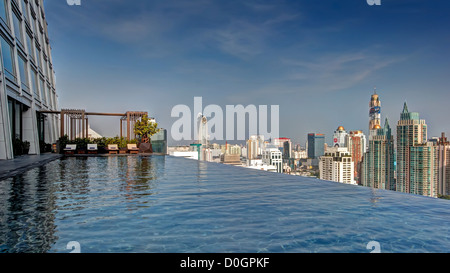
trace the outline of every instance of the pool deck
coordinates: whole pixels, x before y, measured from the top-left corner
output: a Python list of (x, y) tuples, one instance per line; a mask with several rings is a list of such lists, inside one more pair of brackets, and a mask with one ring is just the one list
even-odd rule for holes
[(161, 155), (165, 154), (154, 153), (122, 154), (80, 154), (68, 155), (52, 153), (46, 153), (39, 155), (27, 155), (19, 156), (11, 160), (0, 160), (0, 180), (2, 180), (16, 175), (32, 168), (41, 166), (54, 160), (65, 157), (85, 157), (102, 156), (106, 157), (111, 156), (142, 156)]
[(46, 153), (39, 155), (27, 155), (19, 156), (11, 160), (0, 160), (0, 180), (6, 179), (6, 178), (14, 176), (27, 170), (36, 167), (41, 166), (49, 162), (64, 156), (60, 154), (50, 153)]

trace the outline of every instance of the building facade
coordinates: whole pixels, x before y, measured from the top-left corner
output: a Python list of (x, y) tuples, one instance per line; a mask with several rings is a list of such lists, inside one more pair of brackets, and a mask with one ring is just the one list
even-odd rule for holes
[(437, 146), (433, 145), (432, 143), (428, 142), (429, 143), (419, 144), (410, 147), (409, 172), (410, 189), (410, 193), (432, 197), (437, 197), (438, 185), (438, 159)]
[(377, 96), (376, 91), (374, 91), (374, 93), (371, 97), (371, 99), (369, 105), (369, 135), (372, 134), (373, 130), (381, 127), (381, 102), (378, 95)]
[(344, 128), (343, 126), (339, 126), (335, 132), (334, 130), (333, 139), (333, 147), (347, 147), (346, 145), (346, 141), (347, 133)]
[(406, 102), (405, 103), (397, 125), (397, 171), (396, 190), (401, 192), (410, 193), (411, 188), (410, 173), (410, 155), (411, 147), (416, 145), (425, 144), (427, 141), (427, 127), (425, 120), (421, 120), (418, 112), (409, 112)]
[(394, 163), (394, 138), (387, 119), (386, 118), (384, 128), (376, 129), (375, 132), (377, 134), (372, 133), (369, 137), (369, 143), (367, 152), (364, 155), (361, 165), (361, 173), (360, 177), (361, 185), (374, 188), (392, 190), (396, 190)]
[(308, 158), (313, 159), (317, 159), (324, 154), (325, 139), (325, 135), (323, 134), (309, 133), (307, 139), (307, 148)]
[(29, 143), (29, 154), (40, 154), (43, 146), (56, 142), (59, 136), (59, 117), (55, 114), (43, 114), (39, 111), (54, 111), (58, 109), (57, 97), (55, 83), (55, 75), (52, 62), (51, 51), (44, 10), (43, 0), (0, 0), (0, 53), (1, 57), (0, 96), (0, 159), (11, 159), (19, 153), (16, 143)]
[(356, 184), (354, 180), (354, 165), (350, 154), (347, 148), (343, 147), (333, 147), (328, 149), (325, 155), (321, 156), (319, 162), (320, 179), (332, 181), (349, 184)]
[(262, 163), (266, 165), (270, 165), (275, 166), (278, 173), (282, 173), (283, 172), (282, 163), (282, 155), (281, 151), (276, 147), (277, 146), (271, 145), (275, 147), (268, 147), (263, 151), (262, 156)]
[(441, 136), (438, 140), (434, 145), (436, 146), (436, 150), (438, 158), (438, 182), (437, 195), (450, 195), (450, 143), (443, 132)]
[(361, 170), (361, 163), (365, 152), (367, 148), (367, 142), (366, 137), (362, 131), (350, 131), (346, 136), (346, 141), (345, 139), (346, 146), (348, 150), (352, 157), (354, 164), (354, 177), (358, 184), (361, 184), (360, 174)]

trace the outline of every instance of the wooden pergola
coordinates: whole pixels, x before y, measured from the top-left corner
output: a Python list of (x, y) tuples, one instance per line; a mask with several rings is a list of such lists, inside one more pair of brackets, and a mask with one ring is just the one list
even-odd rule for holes
[(98, 116), (115, 116), (120, 117), (120, 137), (123, 137), (123, 122), (126, 121), (126, 128), (127, 140), (131, 140), (132, 136), (134, 138), (135, 136), (131, 134), (134, 127), (135, 122), (145, 115), (149, 115), (147, 112), (135, 111), (128, 111), (125, 113), (108, 113), (86, 112), (85, 110), (77, 109), (61, 109), (61, 111), (45, 111), (47, 110), (40, 111), (40, 113), (55, 114), (60, 114), (60, 136), (67, 135), (71, 141), (72, 140), (78, 137), (84, 138), (88, 138), (88, 127), (89, 129), (88, 117), (93, 115)]

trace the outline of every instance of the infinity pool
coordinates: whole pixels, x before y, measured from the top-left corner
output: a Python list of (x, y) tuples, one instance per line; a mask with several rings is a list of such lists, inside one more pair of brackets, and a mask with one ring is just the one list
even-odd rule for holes
[(381, 252), (450, 252), (450, 201), (323, 181), (315, 179), (267, 172), (168, 156), (112, 156), (108, 157), (71, 157), (55, 160), (44, 166), (30, 170), (15, 177), (0, 181), (0, 252), (51, 252), (68, 253), (67, 244), (72, 241), (78, 242), (82, 253), (139, 252), (214, 252), (271, 252), (370, 252), (366, 245), (373, 240), (379, 244)]

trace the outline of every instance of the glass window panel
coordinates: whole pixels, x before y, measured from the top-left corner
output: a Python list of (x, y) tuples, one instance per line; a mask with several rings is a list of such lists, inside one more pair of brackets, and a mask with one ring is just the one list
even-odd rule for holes
[(26, 21), (29, 22), (29, 15), (27, 5), (24, 0), (21, 0), (22, 4), (22, 11), (24, 15)]
[(22, 108), (20, 104), (16, 102), (15, 109), (15, 135), (18, 136), (19, 139), (22, 139), (21, 127), (22, 115)]
[(7, 6), (6, 4), (6, 0), (0, 0), (0, 18), (8, 25), (9, 25), (8, 14)]
[(18, 57), (19, 63), (19, 69), (21, 81), (21, 85), (23, 90), (29, 91), (28, 82), (28, 73), (25, 60), (19, 53), (19, 59)]
[(44, 88), (44, 83), (43, 79), (39, 77), (39, 85), (41, 97), (42, 102), (47, 103), (47, 101), (45, 97)]
[(35, 70), (33, 69), (31, 69), (31, 86), (35, 94), (38, 98), (40, 98), (39, 91), (37, 88), (37, 74)]
[(2, 37), (1, 38), (1, 46), (2, 52), (3, 64), (5, 71), (6, 76), (12, 80), (16, 81), (15, 64), (13, 51), (10, 44)]
[(13, 13), (13, 14), (14, 32), (16, 37), (22, 46), (23, 44), (23, 35), (21, 25), (21, 21), (19, 19), (17, 14), (15, 13)]
[(42, 68), (41, 65), (40, 55), (40, 51), (35, 45), (35, 56), (37, 63), (38, 67)]
[(33, 60), (35, 59), (34, 55), (35, 53), (33, 45), (31, 36), (28, 33), (27, 38), (27, 43), (28, 49), (28, 53)]
[(47, 99), (47, 103), (48, 103), (50, 108), (52, 108), (51, 98), (50, 93), (50, 87), (47, 85), (45, 85), (45, 90)]
[(14, 115), (13, 109), (14, 111), (14, 104), (13, 100), (8, 98), (8, 111), (10, 123), (10, 129), (11, 135), (14, 139), (14, 125), (13, 121)]

